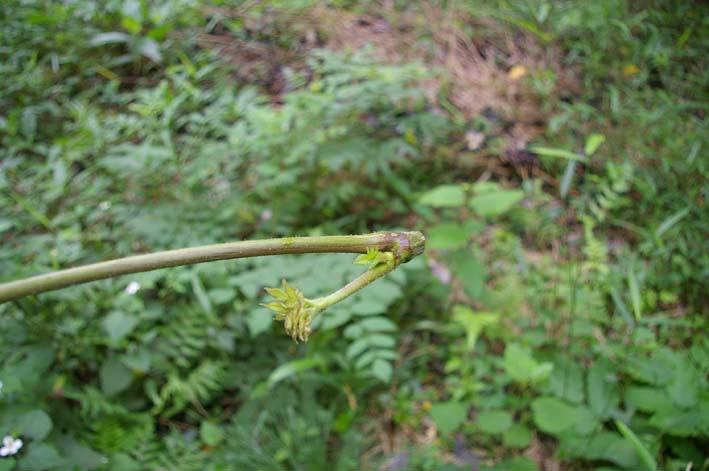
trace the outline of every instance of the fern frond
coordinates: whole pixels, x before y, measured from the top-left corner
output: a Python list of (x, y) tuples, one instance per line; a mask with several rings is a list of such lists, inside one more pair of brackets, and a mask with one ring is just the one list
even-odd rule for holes
[[(221, 381), (225, 367), (223, 362), (211, 360), (206, 360), (184, 378), (175, 370), (168, 375), (167, 383), (161, 389), (152, 412), (159, 413), (164, 411), (164, 415), (169, 417), (183, 410), (188, 403), (201, 402), (209, 400), (213, 393), (221, 390)], [(164, 409), (171, 403), (172, 405), (168, 410)]]

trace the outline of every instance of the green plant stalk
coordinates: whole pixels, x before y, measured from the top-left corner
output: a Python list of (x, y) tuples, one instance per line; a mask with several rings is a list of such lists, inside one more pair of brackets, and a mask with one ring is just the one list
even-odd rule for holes
[(384, 276), (394, 270), (397, 265), (391, 264), (382, 264), (368, 270), (345, 286), (330, 294), (310, 301), (321, 311), (345, 299), (368, 285), (374, 281)]
[(618, 429), (621, 433), (632, 445), (636, 453), (644, 464), (647, 471), (657, 471), (657, 464), (652, 454), (633, 431), (625, 424), (619, 420), (615, 420), (615, 423)]
[(0, 302), (6, 302), (26, 295), (37, 294), (74, 285), (112, 277), (170, 267), (222, 260), (272, 255), (314, 253), (366, 253), (368, 249), (376, 248), (384, 252), (392, 251), (401, 263), (423, 252), (425, 239), (420, 232), (379, 232), (365, 235), (298, 237), (234, 242), (173, 250), (134, 256), (67, 269), (0, 284)]

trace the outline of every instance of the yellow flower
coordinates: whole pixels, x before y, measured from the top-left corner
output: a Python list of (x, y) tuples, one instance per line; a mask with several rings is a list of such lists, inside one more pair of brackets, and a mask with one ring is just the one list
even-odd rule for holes
[(640, 72), (640, 70), (637, 65), (633, 64), (628, 64), (623, 67), (622, 71), (622, 75), (625, 77), (631, 77), (635, 75)]
[(523, 65), (515, 65), (509, 70), (508, 74), (508, 78), (511, 80), (516, 81), (520, 79), (526, 75), (527, 73), (527, 68)]

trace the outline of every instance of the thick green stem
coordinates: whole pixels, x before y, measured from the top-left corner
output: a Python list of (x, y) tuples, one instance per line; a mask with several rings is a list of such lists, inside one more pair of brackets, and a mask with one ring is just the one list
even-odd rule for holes
[(128, 257), (49, 273), (11, 282), (0, 284), (0, 303), (24, 296), (58, 289), (77, 284), (123, 275), (170, 267), (220, 260), (284, 254), (319, 253), (366, 253), (368, 249), (377, 248), (383, 251), (390, 251), (404, 262), (422, 252), (425, 240), (420, 232), (379, 232), (365, 235), (297, 237), (236, 242), (181, 249)]

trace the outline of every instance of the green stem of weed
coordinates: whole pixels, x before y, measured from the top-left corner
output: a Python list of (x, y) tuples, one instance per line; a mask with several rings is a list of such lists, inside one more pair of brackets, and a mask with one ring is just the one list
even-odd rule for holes
[(319, 312), (345, 299), (368, 285), (374, 281), (384, 276), (394, 270), (397, 265), (393, 264), (382, 264), (368, 270), (353, 280), (343, 287), (328, 295), (318, 298), (310, 300), (317, 308)]
[[(55, 290), (74, 285), (112, 277), (170, 267), (222, 260), (273, 255), (313, 253), (366, 253), (368, 249), (375, 248), (394, 253), (398, 265), (423, 252), (425, 240), (421, 232), (378, 232), (365, 235), (298, 237), (244, 241), (179, 249), (134, 256), (67, 269), (0, 284), (0, 302), (9, 301), (23, 296)], [(323, 298), (330, 302), (334, 299), (347, 296), (346, 292), (338, 294), (341, 290), (352, 289), (359, 285), (364, 286), (387, 273), (382, 273), (374, 278), (366, 274), (331, 295)]]

